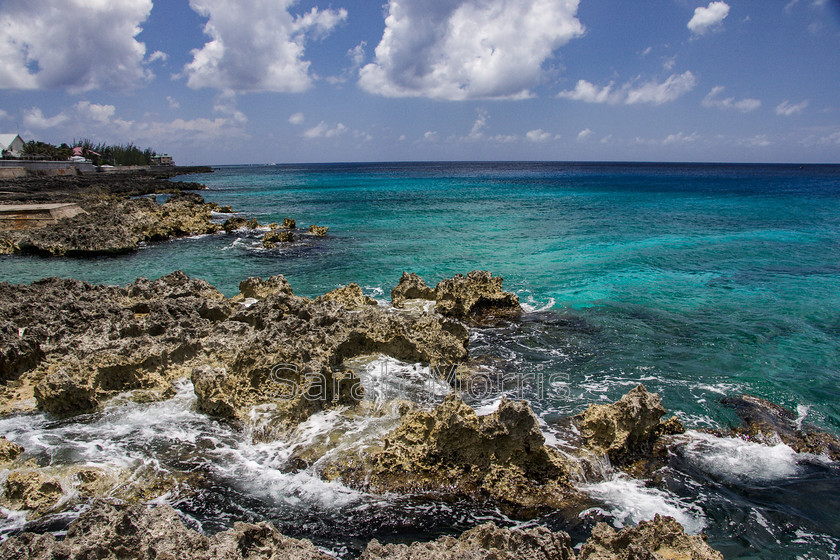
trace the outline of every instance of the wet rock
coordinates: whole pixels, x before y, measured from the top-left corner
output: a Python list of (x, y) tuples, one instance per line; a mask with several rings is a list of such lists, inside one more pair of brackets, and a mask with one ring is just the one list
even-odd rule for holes
[(81, 414), (94, 411), (99, 407), (99, 402), (96, 396), (96, 391), (90, 379), (86, 379), (79, 375), (68, 372), (68, 370), (78, 369), (78, 366), (58, 367), (49, 372), (45, 377), (35, 388), (35, 397), (41, 409), (60, 416)]
[(6, 439), (5, 436), (0, 436), (0, 465), (10, 463), (14, 461), (24, 452), (24, 448)]
[(234, 213), (234, 211), (230, 205), (226, 205), (218, 207), (216, 211), (219, 213), (230, 214)]
[(292, 243), (295, 241), (294, 234), (289, 231), (285, 231), (271, 230), (262, 236), (262, 244), (264, 248), (274, 248), (279, 243)]
[(278, 560), (326, 560), (330, 557), (322, 553), (309, 541), (290, 538), (281, 534), (269, 523), (236, 523), (232, 529), (207, 537), (185, 526), (174, 509), (167, 505), (159, 505), (149, 508), (143, 505), (128, 506), (100, 500), (70, 525), (66, 537), (58, 542), (51, 534), (39, 535), (28, 533), (13, 537), (0, 544), (0, 557), (10, 560), (42, 560), (62, 558), (93, 558), (112, 560), (127, 558), (142, 560), (173, 560), (184, 558), (199, 560), (240, 560), (262, 558)]
[(261, 226), (255, 218), (249, 219), (239, 216), (235, 216), (228, 219), (222, 224), (222, 228), (227, 234), (237, 230), (244, 228), (253, 230), (258, 228)]
[(605, 523), (599, 523), (593, 530), (591, 536), (582, 547), (578, 556), (578, 560), (723, 560), (723, 555), (709, 546), (703, 536), (686, 535), (683, 527), (671, 517), (657, 515), (652, 521), (643, 521), (637, 526), (616, 531)]
[(35, 515), (42, 515), (53, 509), (64, 493), (58, 480), (47, 476), (36, 470), (15, 470), (10, 473), (6, 479), (3, 500), (10, 509), (17, 510), (29, 510)]
[(500, 528), (490, 521), (465, 532), (457, 538), (443, 537), (431, 542), (417, 542), (410, 545), (394, 544), (381, 545), (377, 540), (371, 541), (359, 560), (534, 560), (574, 560), (575, 556), (568, 534), (561, 532), (553, 532), (543, 527), (523, 529), (512, 529)]
[(501, 287), (504, 280), (500, 277), (493, 277), (489, 271), (472, 271), (465, 276), (459, 275), (439, 282), (435, 288), (436, 311), (444, 315), (465, 319), (483, 314), (498, 315), (517, 315), (521, 312), (518, 297), (511, 293), (503, 291)]
[(650, 452), (651, 446), (661, 436), (666, 434), (681, 433), (685, 431), (677, 419), (673, 418), (664, 423), (659, 420), (667, 413), (657, 393), (649, 393), (641, 383), (625, 395), (618, 401), (609, 405), (591, 404), (587, 410), (575, 417), (578, 424), (585, 449), (599, 456), (607, 455), (614, 464), (625, 464)]
[(345, 286), (341, 287), (316, 298), (316, 303), (331, 301), (337, 302), (349, 309), (361, 308), (365, 306), (375, 306), (379, 304), (374, 299), (364, 295), (360, 286), (354, 282)]
[(295, 220), (287, 217), (288, 218), (284, 218), (282, 223), (280, 227), (284, 229), (296, 229), (296, 224)]
[(322, 226), (318, 226), (313, 224), (309, 226), (308, 232), (317, 236), (323, 237), (327, 235), (328, 227)]
[(197, 399), (196, 406), (198, 410), (222, 418), (231, 419), (236, 417), (236, 407), (232, 401), (228, 376), (224, 368), (215, 368), (208, 365), (204, 365), (194, 368), (191, 377)]
[(735, 411), (744, 424), (733, 429), (731, 434), (717, 434), (721, 435), (731, 435), (764, 444), (775, 445), (780, 440), (799, 453), (825, 454), (834, 461), (840, 460), (840, 439), (833, 435), (808, 424), (803, 424), (794, 412), (774, 403), (752, 395), (742, 395), (738, 397), (727, 397), (721, 400), (722, 404), (735, 410)]
[(404, 271), (397, 286), (391, 290), (391, 294), (392, 306), (399, 308), (403, 307), (406, 300), (413, 299), (435, 300), (435, 291), (426, 285), (422, 278), (415, 273), (409, 273)]
[(547, 447), (536, 418), (525, 401), (503, 401), (496, 412), (480, 417), (454, 393), (432, 411), (419, 410), (407, 413), (397, 428), (385, 437), (380, 449), (369, 450), (361, 460), (353, 458), (327, 468), (324, 473), (328, 478), (340, 478), (351, 485), (375, 492), (426, 492), (489, 498), (511, 507), (511, 511), (547, 507), (564, 507), (574, 494), (568, 483), (573, 466), (556, 451)]

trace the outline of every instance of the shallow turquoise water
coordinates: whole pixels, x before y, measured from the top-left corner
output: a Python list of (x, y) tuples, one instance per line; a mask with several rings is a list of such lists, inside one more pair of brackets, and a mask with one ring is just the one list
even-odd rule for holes
[[(257, 234), (221, 234), (154, 244), (132, 255), (112, 259), (76, 260), (3, 257), (0, 261), (0, 280), (25, 283), (51, 274), (124, 285), (139, 276), (156, 277), (178, 269), (206, 279), (231, 296), (244, 277), (284, 274), (299, 295), (313, 296), (354, 281), (375, 297), (385, 300), (404, 270), (418, 272), (429, 283), (475, 269), (489, 269), (533, 311), (520, 323), (477, 331), (471, 353), (495, 358), (505, 372), (565, 375), (567, 394), (531, 399), (546, 420), (580, 410), (589, 402), (616, 398), (640, 381), (662, 394), (666, 405), (693, 427), (707, 427), (733, 420), (717, 401), (723, 394), (754, 393), (807, 413), (806, 421), (840, 433), (840, 166), (766, 166), (639, 164), (444, 163), (440, 164), (352, 164), (219, 168), (215, 173), (179, 178), (207, 184), (206, 199), (231, 206), (265, 224), (293, 216), (301, 228), (313, 223), (331, 227), (327, 239), (309, 239), (281, 252), (261, 249)], [(806, 509), (793, 514), (787, 501), (778, 511), (812, 521), (812, 528), (837, 554), (840, 531), (836, 521)], [(840, 503), (837, 473), (812, 488)], [(735, 558), (745, 554), (756, 533), (751, 530), (726, 555)], [(728, 519), (710, 534), (729, 543)], [(781, 530), (774, 538), (789, 548), (796, 537)], [(706, 506), (715, 510), (719, 493)], [(779, 551), (766, 545), (768, 558)]]

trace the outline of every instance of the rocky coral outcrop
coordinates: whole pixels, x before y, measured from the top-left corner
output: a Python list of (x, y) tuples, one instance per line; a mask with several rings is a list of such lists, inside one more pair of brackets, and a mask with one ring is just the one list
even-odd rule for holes
[(650, 453), (652, 445), (662, 435), (681, 433), (685, 431), (680, 422), (675, 417), (661, 423), (661, 418), (667, 413), (658, 394), (649, 392), (640, 384), (614, 403), (605, 405), (593, 404), (575, 418), (578, 424), (585, 449), (599, 456), (607, 455), (613, 464), (622, 465)]
[(372, 298), (364, 295), (360, 286), (354, 282), (345, 286), (343, 286), (316, 298), (316, 303), (331, 301), (339, 303), (349, 309), (363, 308), (365, 306), (375, 306), (379, 304)]
[(457, 538), (451, 537), (442, 537), (434, 541), (425, 543), (419, 542), (410, 545), (394, 544), (380, 544), (376, 539), (370, 542), (358, 560), (575, 560), (575, 554), (572, 548), (569, 535), (563, 532), (553, 532), (543, 527), (523, 529), (512, 529), (500, 528), (490, 521), (465, 532)]
[(727, 397), (721, 400), (722, 404), (735, 410), (744, 425), (734, 428), (730, 434), (719, 433), (718, 435), (731, 435), (760, 443), (775, 445), (780, 440), (796, 451), (802, 453), (823, 454), (835, 461), (840, 460), (840, 439), (833, 435), (801, 421), (793, 411), (758, 397), (746, 394), (736, 397)]
[(4, 436), (0, 436), (0, 465), (11, 463), (17, 459), (24, 451), (23, 447), (10, 441)]
[(671, 517), (657, 515), (653, 520), (641, 522), (638, 526), (617, 531), (605, 523), (599, 523), (593, 530), (591, 536), (582, 547), (578, 556), (580, 560), (723, 560), (723, 555), (709, 546), (702, 536), (687, 535), (681, 525)]
[(516, 315), (521, 312), (518, 297), (511, 293), (502, 290), (502, 277), (493, 277), (490, 272), (478, 270), (469, 273), (465, 276), (457, 275), (452, 278), (443, 280), (436, 285), (435, 289), (436, 311), (443, 315), (461, 318), (467, 318), (482, 314), (504, 315), (509, 314)]
[(254, 218), (249, 219), (239, 216), (235, 216), (228, 219), (222, 224), (222, 228), (227, 234), (243, 228), (252, 230), (260, 227), (259, 222)]
[(281, 275), (276, 275), (267, 279), (263, 279), (258, 277), (250, 277), (240, 282), (239, 287), (242, 298), (264, 299), (270, 295), (279, 294), (289, 296), (293, 295), (291, 286), (285, 278)]
[(279, 243), (293, 243), (295, 240), (294, 234), (290, 231), (272, 230), (263, 235), (262, 240), (262, 246), (265, 248), (274, 248)]
[(36, 515), (42, 515), (54, 508), (63, 495), (61, 483), (56, 479), (43, 474), (37, 470), (30, 469), (22, 471), (12, 471), (8, 476), (5, 482), (2, 500), (9, 509), (18, 510), (29, 510)]
[(0, 557), (9, 560), (48, 560), (60, 558), (96, 558), (106, 560), (129, 558), (148, 560), (187, 558), (198, 560), (240, 560), (260, 558), (269, 558), (273, 560), (326, 560), (332, 558), (321, 552), (309, 541), (290, 538), (280, 534), (274, 526), (265, 522), (256, 524), (236, 523), (232, 529), (207, 537), (185, 526), (174, 509), (166, 505), (159, 505), (149, 508), (143, 505), (129, 506), (100, 500), (71, 524), (64, 539), (60, 542), (50, 534), (25, 533), (8, 539), (0, 545)]
[(162, 205), (149, 198), (129, 199), (98, 199), (81, 203), (86, 212), (37, 229), (1, 233), (8, 241), (0, 244), (8, 252), (19, 254), (37, 254), (47, 256), (62, 256), (79, 257), (120, 254), (135, 250), (140, 243), (198, 234), (214, 233), (221, 228), (210, 220), (216, 204), (205, 204), (202, 197), (193, 193), (180, 193), (172, 196)]
[(284, 218), (280, 227), (284, 229), (296, 229), (296, 222), (294, 219), (286, 217), (287, 218)]
[(493, 277), (489, 271), (475, 270), (464, 276), (459, 274), (452, 278), (441, 280), (434, 289), (428, 287), (417, 274), (404, 272), (399, 283), (391, 292), (392, 306), (399, 308), (404, 307), (407, 300), (418, 299), (435, 301), (435, 311), (440, 314), (463, 320), (473, 320), (484, 315), (501, 316), (515, 316), (521, 313), (518, 297), (514, 294), (502, 290), (502, 277)]
[(308, 232), (317, 236), (322, 237), (326, 236), (329, 228), (325, 226), (319, 226), (313, 224), (309, 226)]
[(504, 400), (494, 413), (480, 417), (454, 393), (432, 411), (417, 410), (407, 413), (399, 426), (384, 438), (381, 448), (369, 450), (362, 459), (353, 458), (327, 468), (324, 474), (329, 478), (340, 478), (351, 485), (375, 492), (425, 492), (488, 497), (516, 510), (520, 508), (563, 507), (573, 494), (568, 482), (573, 466), (556, 451), (547, 447), (536, 418), (526, 402)]
[(428, 287), (420, 276), (415, 273), (409, 273), (404, 271), (397, 286), (391, 290), (391, 299), (393, 307), (402, 308), (407, 300), (414, 299), (435, 300), (435, 292), (433, 288)]

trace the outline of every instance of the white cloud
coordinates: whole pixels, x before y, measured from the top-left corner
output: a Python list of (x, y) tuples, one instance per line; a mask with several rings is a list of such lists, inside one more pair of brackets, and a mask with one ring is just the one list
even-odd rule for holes
[(702, 35), (711, 29), (718, 27), (728, 15), (730, 10), (729, 5), (722, 1), (713, 1), (706, 7), (700, 7), (696, 8), (693, 16), (687, 25), (688, 29), (695, 35)]
[(134, 38), (142, 31), (140, 26), (148, 17), (152, 8), (152, 0), (89, 1), (85, 0), (31, 0), (4, 2), (0, 19), (0, 89), (67, 89), (73, 93), (99, 88), (123, 90), (133, 88), (151, 78), (151, 73), (144, 67), (145, 45)]
[(761, 101), (757, 99), (747, 98), (737, 101), (732, 97), (721, 99), (717, 96), (725, 90), (724, 86), (715, 86), (705, 97), (702, 102), (702, 107), (715, 108), (727, 110), (731, 109), (746, 113), (758, 109), (761, 105)]
[(531, 97), (530, 89), (539, 84), (543, 65), (557, 49), (584, 32), (583, 25), (575, 18), (579, 0), (455, 0), (443, 2), (439, 0), (390, 0), (382, 38), (375, 50), (375, 61), (360, 69), (359, 85), (368, 92), (390, 97), (423, 97), (451, 100), (474, 99), (513, 99)]
[(689, 135), (686, 135), (680, 132), (676, 134), (671, 134), (666, 137), (663, 141), (663, 145), (681, 144), (690, 143), (696, 141), (700, 136), (695, 132)]
[(595, 133), (591, 129), (587, 128), (580, 131), (577, 136), (577, 139), (580, 143), (580, 141), (584, 141), (593, 135)]
[(599, 87), (585, 80), (579, 80), (573, 90), (560, 92), (558, 97), (590, 103), (618, 103), (622, 100), (623, 94), (619, 91), (613, 91), (613, 82), (603, 87)]
[(628, 82), (619, 89), (615, 89), (612, 82), (602, 88), (584, 80), (579, 80), (574, 90), (560, 92), (557, 97), (593, 103), (627, 104), (646, 103), (658, 105), (675, 100), (695, 87), (697, 79), (689, 70), (682, 74), (674, 74), (670, 76), (662, 83), (651, 81), (638, 85)]
[(288, 122), (294, 125), (300, 125), (304, 123), (305, 117), (304, 113), (300, 112), (296, 112), (289, 117)]
[(167, 101), (170, 108), (174, 110), (180, 108), (180, 103), (174, 98), (170, 96), (167, 96)]
[(438, 137), (438, 132), (436, 131), (428, 131), (423, 134), (423, 139), (427, 141), (435, 141)]
[(47, 129), (56, 127), (68, 121), (69, 117), (63, 112), (59, 113), (52, 117), (45, 117), (41, 109), (37, 107), (33, 107), (23, 111), (23, 122), (25, 127), (36, 129)]
[(208, 20), (203, 30), (211, 39), (200, 49), (192, 50), (193, 60), (185, 66), (184, 72), (187, 77), (187, 85), (192, 88), (212, 87), (223, 91), (245, 92), (252, 91), (301, 92), (311, 87), (310, 62), (303, 58), (305, 41), (309, 36), (320, 37), (325, 35), (348, 17), (345, 9), (320, 11), (315, 8), (301, 16), (294, 16), (288, 11), (295, 0), (242, 0), (234, 6), (226, 0), (190, 0), (190, 7)]
[(539, 143), (546, 142), (552, 139), (553, 135), (540, 129), (537, 129), (526, 132), (526, 139), (530, 141), (535, 143)]
[(327, 138), (334, 138), (342, 135), (348, 131), (348, 129), (344, 124), (340, 123), (332, 127), (331, 127), (323, 121), (316, 126), (305, 131), (303, 136), (308, 139)]
[(649, 103), (658, 105), (675, 100), (695, 87), (697, 79), (689, 70), (682, 74), (673, 74), (662, 83), (652, 82), (648, 82), (637, 87), (631, 88), (627, 93), (626, 104), (645, 103)]
[(161, 51), (154, 51), (148, 58), (146, 62), (147, 64), (152, 63), (158, 61), (165, 61), (168, 59), (168, 55)]
[(489, 115), (485, 109), (476, 109), (477, 117), (467, 138), (473, 140), (477, 140), (483, 138), (483, 131), (488, 127), (487, 122)]
[(82, 119), (105, 123), (109, 121), (115, 114), (115, 107), (112, 105), (107, 105), (93, 104), (87, 101), (80, 101), (75, 106), (75, 108)]
[(780, 116), (790, 116), (802, 113), (805, 108), (809, 105), (808, 99), (797, 104), (791, 104), (787, 99), (775, 108), (775, 113)]
[(1, 109), (0, 110), (0, 119), (5, 119), (9, 117), (9, 115), (5, 110)]
[(835, 144), (840, 145), (840, 131), (838, 131), (826, 136), (820, 138), (819, 143), (822, 144)]
[(772, 144), (771, 143), (766, 135), (758, 135), (748, 138), (743, 138), (736, 141), (736, 145), (737, 144), (749, 147), (766, 147)]

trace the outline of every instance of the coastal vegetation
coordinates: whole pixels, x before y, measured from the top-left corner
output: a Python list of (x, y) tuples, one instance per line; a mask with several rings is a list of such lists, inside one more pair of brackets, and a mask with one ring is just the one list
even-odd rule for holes
[(151, 165), (153, 157), (157, 155), (156, 151), (149, 147), (141, 148), (130, 142), (123, 144), (110, 144), (103, 142), (95, 142), (87, 138), (78, 140), (74, 138), (71, 143), (62, 143), (57, 146), (46, 142), (31, 140), (24, 145), (23, 154), (25, 158), (52, 161), (67, 161), (76, 154), (90, 160), (94, 165), (111, 165), (118, 166), (141, 165)]

